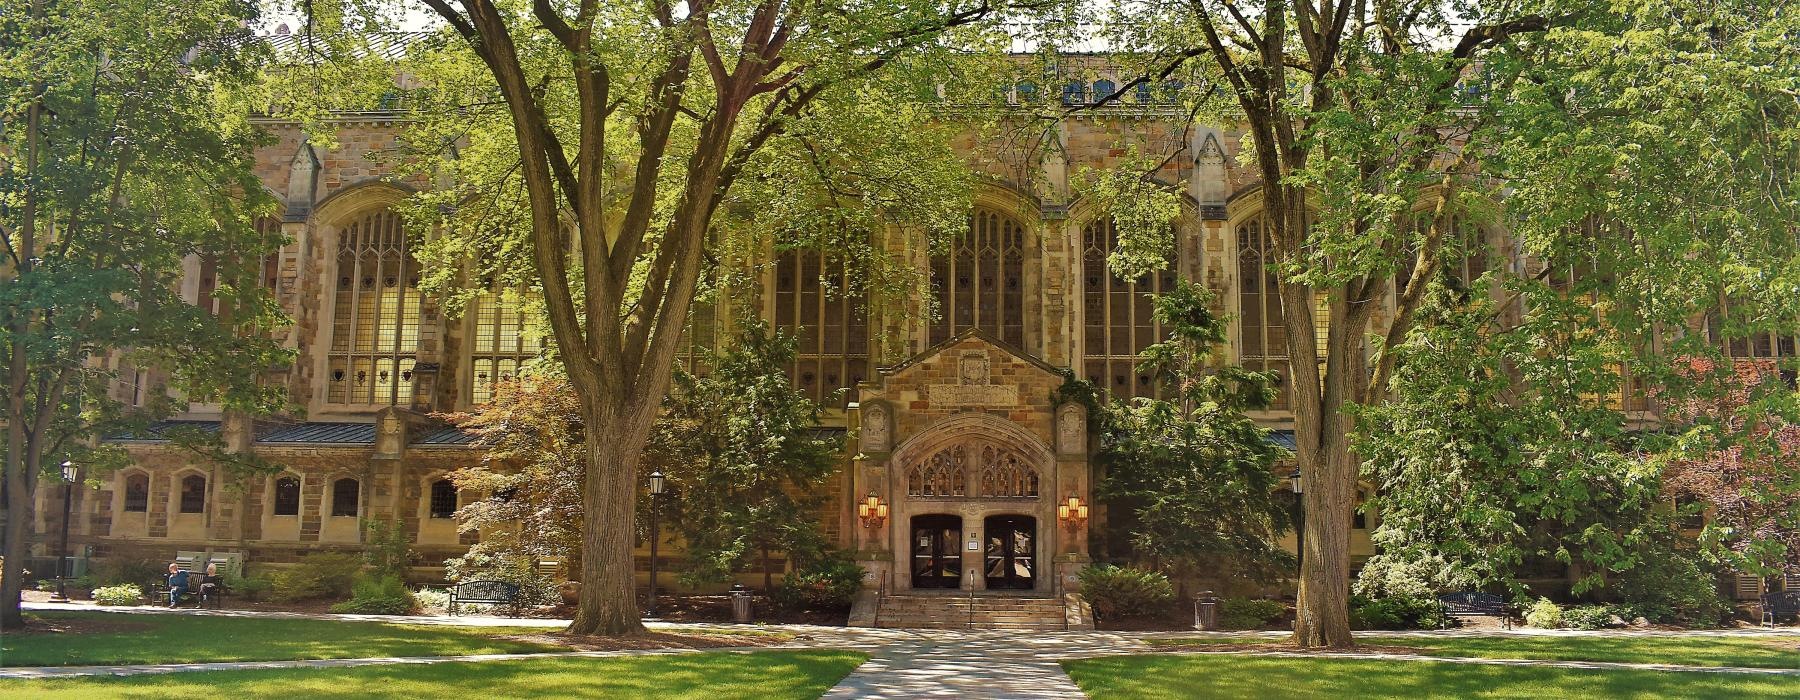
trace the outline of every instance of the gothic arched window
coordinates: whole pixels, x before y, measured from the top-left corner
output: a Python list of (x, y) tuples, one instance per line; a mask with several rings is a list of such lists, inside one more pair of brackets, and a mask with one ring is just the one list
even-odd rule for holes
[(908, 496), (949, 496), (960, 497), (965, 495), (966, 471), (966, 449), (962, 446), (954, 446), (938, 452), (922, 463), (914, 465), (907, 473)]
[(136, 473), (126, 477), (124, 489), (124, 512), (147, 512), (149, 496), (149, 480), (146, 474)]
[(206, 489), (206, 478), (199, 475), (190, 475), (183, 478), (180, 483), (179, 506), (179, 513), (201, 513), (205, 511)]
[(273, 503), (273, 515), (280, 516), (296, 516), (299, 512), (301, 489), (300, 480), (291, 476), (277, 478), (274, 484)]
[(1025, 498), (1034, 498), (1038, 496), (1039, 478), (1036, 470), (1010, 451), (989, 446), (983, 448), (982, 455), (980, 486), (980, 497)]
[(470, 352), (470, 403), (479, 405), (492, 401), (496, 384), (515, 379), (521, 366), (538, 355), (545, 348), (545, 340), (541, 334), (530, 332), (525, 319), (521, 301), (517, 296), (488, 292), (475, 297), (468, 306), (472, 321)]
[(342, 478), (333, 482), (331, 516), (358, 516), (360, 490), (358, 481), (353, 478)]
[(1025, 238), (1023, 227), (1011, 218), (991, 209), (977, 207), (971, 214), (969, 228), (951, 242), (945, 254), (932, 256), (932, 281), (938, 315), (932, 322), (930, 338), (932, 344), (939, 343), (970, 327), (978, 327), (1007, 343), (1023, 347), (1024, 252)]
[(327, 369), (327, 401), (340, 404), (398, 404), (412, 400), (412, 372), (419, 346), (420, 312), (424, 297), (418, 288), (419, 268), (411, 255), (400, 215), (384, 207), (364, 214), (343, 229), (338, 241), (336, 286), (333, 313), (333, 330)]
[(1281, 306), (1279, 285), (1272, 265), (1276, 256), (1271, 231), (1263, 215), (1259, 214), (1239, 224), (1236, 231), (1238, 243), (1239, 304), (1238, 311), (1240, 330), (1239, 358), (1244, 368), (1256, 371), (1275, 371), (1283, 378), (1282, 385), (1271, 409), (1288, 409), (1288, 347)]
[(1111, 219), (1105, 218), (1088, 224), (1083, 231), (1082, 267), (1083, 285), (1084, 374), (1091, 383), (1119, 398), (1154, 396), (1155, 390), (1153, 377), (1136, 371), (1139, 352), (1165, 338), (1167, 330), (1153, 320), (1151, 295), (1171, 291), (1176, 285), (1176, 266), (1172, 256), (1163, 269), (1129, 282), (1121, 280), (1108, 269), (1107, 258), (1117, 246), (1117, 231)]
[[(793, 382), (816, 401), (823, 402), (839, 389), (851, 389), (870, 376), (868, 312), (866, 300), (853, 285), (851, 271), (841, 257), (823, 253), (815, 249), (796, 249), (782, 252), (777, 256), (774, 285), (774, 328), (797, 340), (795, 362), (790, 371)], [(847, 396), (838, 403), (854, 399)]]

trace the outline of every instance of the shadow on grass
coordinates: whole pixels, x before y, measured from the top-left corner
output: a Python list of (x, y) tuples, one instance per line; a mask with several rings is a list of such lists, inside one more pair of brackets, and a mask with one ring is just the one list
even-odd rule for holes
[(104, 665), (411, 656), (434, 656), (497, 653), (522, 653), (563, 650), (560, 646), (499, 638), (503, 635), (545, 631), (540, 628), (466, 628), (332, 620), (163, 615), (93, 612), (60, 612), (35, 615), (47, 621), (75, 620), (95, 624), (122, 620), (128, 625), (104, 631), (47, 632), (7, 636), (0, 640), (0, 666)]
[(1265, 658), (1222, 654), (1198, 656), (1151, 655), (1110, 657), (1064, 662), (1064, 667), (1083, 691), (1097, 700), (1121, 699), (1146, 700), (1182, 698), (1450, 698), (1471, 697), (1494, 698), (1800, 698), (1800, 677), (1767, 675), (1614, 670), (1598, 671), (1535, 667), (1489, 666), (1441, 662)]
[(444, 698), (504, 697), (671, 698), (699, 700), (817, 698), (866, 659), (864, 654), (849, 651), (808, 650), (756, 652), (708, 652), (595, 659), (565, 658), (467, 663), (401, 664), (347, 668), (198, 672), (118, 678), (86, 678), (0, 682), (0, 696), (72, 699), (202, 697), (251, 698), (352, 698), (387, 697)]

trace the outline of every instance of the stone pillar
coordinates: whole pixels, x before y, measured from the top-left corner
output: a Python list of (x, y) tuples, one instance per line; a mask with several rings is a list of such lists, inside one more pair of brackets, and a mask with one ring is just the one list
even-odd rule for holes
[[(985, 526), (981, 516), (965, 509), (962, 515), (962, 534), (959, 548), (962, 552), (961, 563), (963, 582), (961, 587), (965, 590), (986, 590), (984, 560)], [(969, 545), (970, 541), (975, 543), (973, 550)]]

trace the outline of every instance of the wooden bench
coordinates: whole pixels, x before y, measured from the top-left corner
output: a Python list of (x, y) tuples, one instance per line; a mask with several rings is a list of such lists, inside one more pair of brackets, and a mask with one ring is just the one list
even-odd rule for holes
[(1449, 617), (1499, 617), (1505, 629), (1511, 629), (1513, 610), (1502, 597), (1494, 594), (1476, 591), (1464, 591), (1439, 595), (1438, 600), (1446, 618), (1446, 627)]
[[(189, 572), (189, 587), (184, 594), (184, 598), (190, 597), (194, 599), (196, 609), (207, 607), (214, 609), (222, 608), (223, 599), (229, 595), (229, 590), (224, 584), (224, 576), (242, 571), (242, 555), (234, 552), (221, 552), (217, 553), (178, 551), (173, 561), (178, 570)], [(153, 605), (167, 605), (169, 601), (169, 588), (165, 574), (146, 586), (147, 596)], [(209, 563), (220, 573), (211, 579), (207, 578), (203, 571)], [(214, 586), (210, 589), (203, 589), (208, 582)]]
[(1761, 597), (1762, 625), (1772, 625), (1784, 619), (1793, 618), (1800, 618), (1800, 591), (1788, 591), (1766, 593)]
[(450, 587), (448, 613), (453, 616), (457, 614), (459, 604), (470, 603), (503, 605), (507, 607), (509, 616), (517, 617), (521, 614), (522, 602), (517, 585), (508, 582), (492, 580), (480, 580), (460, 583)]

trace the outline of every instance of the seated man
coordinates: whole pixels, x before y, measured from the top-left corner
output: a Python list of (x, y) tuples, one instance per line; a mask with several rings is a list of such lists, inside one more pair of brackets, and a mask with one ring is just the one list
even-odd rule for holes
[(180, 597), (189, 590), (189, 572), (180, 570), (177, 564), (170, 563), (168, 568), (169, 572), (167, 580), (169, 588), (169, 608), (177, 607)]

